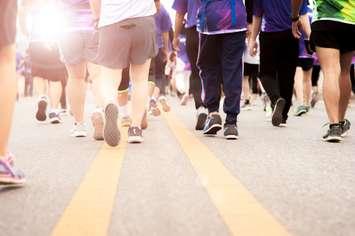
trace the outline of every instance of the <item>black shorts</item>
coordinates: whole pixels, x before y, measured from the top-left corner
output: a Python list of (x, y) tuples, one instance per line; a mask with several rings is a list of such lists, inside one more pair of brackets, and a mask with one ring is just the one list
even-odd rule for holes
[(259, 71), (259, 66), (258, 64), (254, 64), (244, 63), (244, 76), (248, 76), (252, 78), (252, 79), (256, 79), (258, 77)]
[(331, 48), (340, 50), (340, 53), (345, 53), (355, 51), (355, 25), (348, 24), (334, 21), (323, 20), (321, 21), (317, 21), (312, 24), (311, 43), (313, 50), (315, 50), (315, 47)]
[(312, 58), (299, 58), (298, 60), (298, 64), (297, 66), (302, 68), (303, 71), (308, 71), (312, 69), (313, 67), (314, 59)]
[(16, 33), (16, 28), (17, 6), (17, 1), (13, 0), (0, 0), (0, 48), (10, 45), (15, 43)]
[(31, 63), (31, 69), (33, 77), (40, 77), (52, 81), (65, 81), (67, 77), (67, 71), (65, 65), (61, 62), (58, 48), (55, 46), (48, 46), (42, 42), (31, 42), (29, 46), (29, 50), (28, 51)]

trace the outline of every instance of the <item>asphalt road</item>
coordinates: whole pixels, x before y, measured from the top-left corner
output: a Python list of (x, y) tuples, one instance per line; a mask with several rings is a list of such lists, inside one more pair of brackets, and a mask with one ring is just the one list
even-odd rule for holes
[[(64, 123), (59, 125), (37, 124), (34, 119), (35, 99), (24, 99), (18, 103), (10, 146), (17, 157), (17, 164), (26, 174), (28, 181), (26, 188), (0, 188), (0, 236), (65, 235), (141, 235), (174, 236), (237, 235), (264, 236), (284, 235), (307, 236), (355, 236), (355, 131), (341, 144), (323, 143), (320, 138), (324, 131), (322, 127), (326, 120), (322, 103), (302, 118), (290, 117), (287, 128), (275, 128), (267, 121), (261, 108), (257, 106), (251, 111), (242, 112), (239, 119), (240, 141), (226, 141), (222, 137), (208, 138), (192, 130), (195, 114), (191, 103), (183, 108), (172, 98), (172, 112), (157, 118), (151, 116), (148, 130), (144, 133), (145, 141), (142, 145), (127, 145), (123, 143), (116, 149), (109, 148), (102, 142), (94, 142), (91, 137), (79, 139), (68, 137), (72, 118), (64, 116)], [(348, 112), (349, 119), (355, 124), (355, 107)]]

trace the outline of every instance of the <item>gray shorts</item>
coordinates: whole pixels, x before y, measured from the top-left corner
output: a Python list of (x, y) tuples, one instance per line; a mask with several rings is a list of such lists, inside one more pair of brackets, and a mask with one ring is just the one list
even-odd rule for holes
[(136, 65), (140, 65), (145, 63), (147, 59), (155, 57), (159, 51), (156, 42), (156, 31), (154, 17), (150, 16), (148, 17), (144, 17), (129, 19), (110, 25), (103, 27), (99, 29), (99, 44), (98, 55), (96, 59), (97, 63), (106, 67), (113, 69), (122, 69), (127, 67), (131, 64)]
[(98, 45), (98, 32), (90, 31), (80, 31), (76, 32), (69, 32), (65, 34), (63, 38), (59, 40), (59, 47), (61, 55), (61, 59), (65, 64), (70, 65), (76, 65), (85, 61), (89, 61), (90, 62), (95, 63), (95, 59), (97, 55)]

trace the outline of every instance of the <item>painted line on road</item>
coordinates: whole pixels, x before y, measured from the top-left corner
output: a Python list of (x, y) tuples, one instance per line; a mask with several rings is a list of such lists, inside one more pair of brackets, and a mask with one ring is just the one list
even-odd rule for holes
[(110, 147), (105, 144), (99, 152), (96, 158), (92, 163), (90, 168), (80, 185), (77, 191), (52, 232), (52, 236), (67, 236), (71, 235), (80, 236), (101, 236), (106, 235), (111, 220), (111, 216), (119, 181), (119, 178), (123, 160), (127, 149), (127, 129), (121, 129), (121, 140), (119, 146), (114, 148)]
[(180, 144), (185, 153), (191, 162), (201, 182), (207, 191), (214, 205), (215, 205), (224, 221), (228, 227), (232, 235), (245, 236), (286, 236), (290, 235), (284, 227), (270, 214), (240, 182), (237, 178), (232, 175), (222, 163), (193, 133), (189, 131), (177, 117), (171, 112), (162, 114)]

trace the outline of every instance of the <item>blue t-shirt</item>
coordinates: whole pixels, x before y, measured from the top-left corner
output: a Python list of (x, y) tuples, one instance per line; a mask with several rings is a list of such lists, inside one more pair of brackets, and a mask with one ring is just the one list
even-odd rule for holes
[(163, 43), (163, 36), (162, 34), (170, 31), (172, 27), (172, 23), (169, 14), (163, 6), (161, 3), (160, 8), (160, 10), (154, 15), (156, 27), (156, 36), (157, 40), (158, 48), (163, 48), (164, 44)]
[[(288, 30), (292, 28), (291, 11), (291, 0), (254, 0), (253, 13), (254, 16), (262, 17), (262, 23), (261, 32), (276, 32)], [(303, 15), (307, 13), (307, 1), (303, 1), (303, 3), (301, 7), (300, 14)]]
[(198, 29), (200, 33), (207, 34), (216, 34), (229, 33), (241, 31), (245, 31), (247, 26), (247, 15), (245, 6), (242, 0), (202, 0), (201, 6), (199, 10), (198, 17)]
[(187, 12), (187, 17), (186, 28), (190, 28), (196, 26), (197, 24), (197, 16), (198, 10), (201, 5), (201, 1), (199, 0), (174, 0), (174, 2), (172, 8), (178, 12), (180, 14), (186, 14)]

